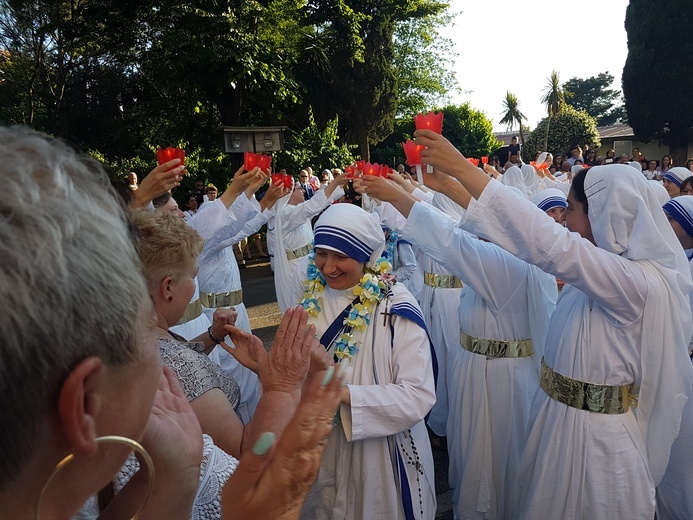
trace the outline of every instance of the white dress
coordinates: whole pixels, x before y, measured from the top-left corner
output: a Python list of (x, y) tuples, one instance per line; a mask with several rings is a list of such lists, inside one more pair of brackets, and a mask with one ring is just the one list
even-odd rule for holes
[[(663, 364), (643, 378), (643, 352), (642, 338), (657, 326), (654, 317), (644, 321), (647, 300), (661, 301), (663, 279), (648, 261), (633, 261), (595, 246), (588, 241), (547, 219), (544, 212), (491, 180), (477, 202), (473, 199), (461, 223), (476, 234), (489, 237), (510, 251), (564, 280), (566, 284), (549, 325), (544, 354), (546, 362), (553, 370), (571, 379), (603, 385), (633, 385), (641, 390), (638, 415), (631, 408), (623, 414), (608, 414), (576, 409), (551, 398), (543, 391), (536, 392), (532, 408), (532, 423), (511, 498), (515, 504), (507, 518), (536, 519), (633, 519), (652, 520), (655, 508), (655, 482), (650, 469), (661, 466), (664, 454), (656, 450), (658, 436), (664, 445), (667, 431), (656, 428), (672, 428), (676, 421), (661, 399), (678, 381), (685, 380), (686, 367), (678, 363)], [(674, 348), (668, 352), (653, 338), (656, 355), (670, 362), (676, 353)], [(642, 396), (643, 387), (650, 389), (650, 395)], [(654, 436), (650, 445), (644, 432)], [(648, 413), (649, 422), (638, 416)], [(650, 452), (659, 459), (647, 460)], [(642, 409), (643, 402), (649, 403), (649, 409)], [(672, 398), (671, 410), (677, 406)]]
[[(345, 193), (341, 187), (337, 187), (328, 198), (323, 190), (318, 190), (313, 197), (296, 205), (286, 204), (279, 205), (270, 216), (274, 215), (273, 264), (275, 271), (275, 286), (279, 307), (282, 313), (297, 302), (293, 299), (291, 289), (294, 285), (301, 258), (288, 260), (286, 254), (312, 244), (314, 235), (311, 223), (311, 218), (319, 214)], [(277, 262), (282, 262), (281, 269)], [(280, 259), (278, 255), (283, 255)]]
[[(242, 288), (240, 274), (233, 251), (233, 245), (259, 228), (266, 221), (266, 217), (259, 211), (259, 205), (254, 198), (249, 199), (242, 193), (227, 210), (219, 199), (198, 212), (195, 217), (188, 222), (206, 241), (203, 250), (198, 259), (198, 276), (200, 292), (211, 293), (233, 292)], [(241, 403), (237, 411), (246, 425), (253, 415), (260, 396), (259, 379), (255, 373), (244, 367), (222, 348), (216, 347), (209, 358), (218, 357), (220, 365), (241, 387)], [(235, 325), (244, 331), (251, 332), (248, 314), (243, 302), (233, 307), (238, 314)], [(203, 311), (211, 322), (215, 309), (203, 307)], [(227, 335), (226, 342), (230, 341)]]
[[(424, 420), (435, 399), (434, 381), (429, 341), (425, 331), (415, 323), (399, 316), (391, 317), (394, 336), (389, 325), (383, 325), (384, 316), (380, 315), (393, 305), (402, 304), (418, 309), (417, 303), (401, 284), (394, 284), (392, 300), (383, 300), (374, 312), (370, 325), (362, 335), (363, 341), (358, 352), (352, 361), (352, 370), (347, 380), (351, 396), (351, 406), (342, 404), (339, 411), (340, 421), (329, 436), (318, 477), (304, 503), (301, 519), (365, 520), (433, 519), (436, 512), (436, 500), (432, 454)], [(353, 291), (336, 291), (325, 286), (321, 304), (324, 311), (314, 319), (319, 337), (354, 298)], [(405, 508), (410, 511), (405, 517)]]
[[(684, 410), (679, 435), (672, 446), (669, 464), (662, 480), (657, 488), (657, 520), (689, 520), (693, 518), (693, 398), (689, 398)], [(690, 259), (693, 255), (693, 249), (686, 250), (693, 276), (693, 263)], [(689, 346), (689, 354), (693, 355), (693, 339)], [(690, 292), (689, 297), (693, 308), (693, 292)]]
[(528, 432), (531, 400), (539, 387), (538, 363), (550, 313), (557, 297), (556, 284), (552, 277), (492, 244), (483, 242), (459, 228), (455, 220), (433, 207), (418, 203), (411, 209), (404, 232), (414, 244), (464, 282), (459, 303), (459, 323), (461, 331), (473, 337), (503, 340), (532, 340), (535, 355), (517, 358), (490, 358), (469, 351), (460, 346), (459, 331), (456, 344), (448, 350), (447, 369), (449, 481), (453, 491), (455, 517), (463, 519), (504, 518), (511, 505), (508, 501), (510, 487), (514, 480)]

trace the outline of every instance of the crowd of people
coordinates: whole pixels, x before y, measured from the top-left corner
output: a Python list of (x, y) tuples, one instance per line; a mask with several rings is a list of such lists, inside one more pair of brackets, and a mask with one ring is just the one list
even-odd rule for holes
[[(599, 157), (594, 149), (575, 145), (565, 154), (542, 153), (532, 164), (522, 164), (516, 138), (503, 167), (498, 156), (477, 168), (438, 133), (417, 130), (424, 168), (416, 176), (401, 165), (386, 178), (325, 168), (317, 178), (309, 167), (298, 172), (291, 186), (270, 180), (270, 171), (238, 169), (222, 191), (201, 181), (177, 203), (172, 195), (187, 172), (178, 158), (159, 165), (141, 180), (131, 173), (126, 184), (110, 184), (101, 166), (57, 140), (21, 128), (0, 130), (0, 156), (9, 172), (9, 193), (2, 203), (3, 312), (2, 382), (5, 389), (0, 508), (8, 518), (317, 519), (434, 519), (437, 510), (432, 449), (447, 449), (455, 519), (670, 519), (693, 519), (693, 363), (692, 269), (693, 247), (693, 178), (688, 168), (673, 165), (670, 157), (648, 162), (636, 149), (627, 158)], [(270, 349), (252, 334), (234, 247), (265, 229), (282, 320)]]

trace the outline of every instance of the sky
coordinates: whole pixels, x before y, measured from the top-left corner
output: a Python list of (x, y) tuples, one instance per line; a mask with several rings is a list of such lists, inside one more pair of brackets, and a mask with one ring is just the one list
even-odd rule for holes
[(498, 123), (502, 117), (505, 94), (509, 91), (518, 97), (520, 109), (528, 119), (527, 123), (532, 129), (547, 113), (540, 100), (552, 69), (556, 69), (562, 83), (573, 77), (588, 78), (607, 71), (616, 78), (612, 87), (621, 90), (621, 74), (627, 55), (627, 37), (624, 27), (625, 13), (629, 0), (582, 0), (578, 2), (563, 0), (448, 0), (451, 13), (458, 13), (454, 25), (442, 29), (440, 34), (452, 40), (457, 57), (453, 68), (462, 92), (452, 97), (454, 103), (470, 102), (473, 107), (484, 112), (494, 123), (494, 131), (507, 131), (507, 126)]

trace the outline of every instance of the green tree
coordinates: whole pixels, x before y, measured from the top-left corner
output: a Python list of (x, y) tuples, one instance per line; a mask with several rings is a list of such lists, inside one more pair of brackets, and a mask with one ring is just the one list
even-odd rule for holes
[(620, 91), (610, 88), (614, 80), (612, 75), (606, 72), (602, 72), (597, 75), (584, 79), (573, 77), (562, 85), (564, 92), (570, 92), (570, 97), (565, 101), (578, 110), (583, 110), (596, 119), (599, 126), (606, 126), (625, 119), (625, 115), (622, 102), (620, 102)]
[(503, 103), (504, 112), (503, 117), (500, 121), (501, 124), (506, 124), (509, 130), (512, 130), (516, 122), (518, 124), (521, 143), (523, 151), (524, 151), (525, 142), (522, 122), (528, 118), (519, 110), (519, 102), (516, 96), (507, 90)]
[[(589, 145), (598, 147), (600, 143), (596, 120), (584, 111), (578, 111), (568, 104), (554, 117), (548, 116), (540, 121), (530, 134), (526, 142), (526, 156), (532, 158), (540, 151), (548, 151), (556, 154), (565, 152), (572, 144)], [(546, 142), (547, 129), (551, 117), (550, 128), (548, 132), (548, 146)]]
[(548, 138), (550, 126), (552, 118), (557, 117), (564, 108), (566, 104), (566, 94), (560, 84), (558, 71), (552, 70), (550, 77), (548, 78), (548, 82), (544, 90), (545, 93), (541, 100), (542, 103), (546, 105), (548, 116), (545, 128), (544, 150), (547, 150), (548, 144)]
[(316, 173), (324, 169), (341, 168), (353, 162), (353, 157), (351, 153), (351, 147), (345, 144), (337, 144), (339, 139), (338, 132), (338, 118), (329, 121), (324, 130), (319, 129), (310, 111), (309, 116), (309, 125), (301, 131), (293, 133), (286, 141), (286, 150), (276, 153), (275, 168), (285, 168), (290, 174), (295, 175), (303, 168), (310, 165)]
[(329, 103), (345, 125), (347, 140), (358, 143), (362, 158), (368, 159), (370, 155), (370, 145), (379, 142), (391, 133), (398, 102), (398, 89), (396, 72), (394, 64), (394, 33), (398, 23), (415, 18), (425, 17), (444, 11), (447, 5), (436, 0), (385, 0), (376, 4), (366, 0), (315, 0), (307, 4), (307, 23), (316, 28), (320, 44), (314, 46), (317, 52), (325, 55), (327, 65), (318, 77), (323, 86), (318, 93), (322, 101), (310, 100), (319, 107)]
[[(626, 12), (625, 26), (628, 37), (628, 56), (623, 70), (622, 81), (628, 120), (639, 140), (646, 142), (657, 140), (669, 146), (669, 154), (673, 157), (675, 164), (682, 164), (686, 161), (687, 147), (693, 140), (693, 100), (687, 87), (693, 82), (693, 42), (684, 29), (693, 23), (693, 10), (688, 0), (631, 0)], [(671, 26), (670, 30), (662, 32), (652, 28)]]
[(444, 12), (397, 22), (394, 37), (394, 64), (398, 93), (398, 101), (397, 112), (399, 116), (412, 115), (430, 110), (431, 107), (440, 106), (449, 101), (450, 95), (459, 89), (454, 72), (454, 59), (459, 55), (453, 51), (453, 44), (451, 40), (442, 36), (439, 31), (440, 27), (448, 26), (454, 23), (456, 15)]
[(489, 156), (503, 144), (497, 140), (493, 133), (493, 123), (483, 112), (473, 108), (468, 102), (460, 105), (449, 105), (443, 108), (444, 115), (443, 134), (461, 153), (468, 157), (474, 157)]

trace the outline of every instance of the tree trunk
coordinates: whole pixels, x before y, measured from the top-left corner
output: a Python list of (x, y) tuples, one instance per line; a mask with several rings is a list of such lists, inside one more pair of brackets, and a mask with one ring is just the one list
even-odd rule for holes
[(520, 159), (524, 161), (525, 147), (525, 142), (522, 127), (522, 122), (520, 121), (519, 135), (520, 135), (521, 148)]
[(361, 160), (368, 161), (370, 160), (370, 153), (368, 135), (368, 131), (367, 127), (365, 123), (361, 123), (358, 127), (358, 138), (361, 157)]
[(685, 166), (686, 162), (688, 158), (688, 147), (684, 145), (685, 146), (677, 146), (670, 144), (669, 147), (669, 154), (672, 158), (672, 162), (674, 166)]
[(548, 138), (550, 126), (551, 119), (551, 115), (549, 114), (547, 121), (546, 131), (545, 133), (544, 146), (542, 151), (547, 152), (548, 152)]

